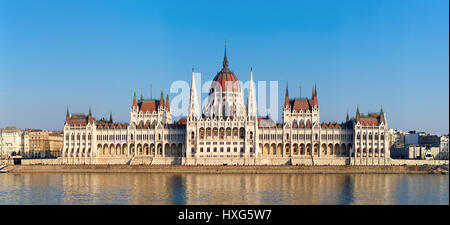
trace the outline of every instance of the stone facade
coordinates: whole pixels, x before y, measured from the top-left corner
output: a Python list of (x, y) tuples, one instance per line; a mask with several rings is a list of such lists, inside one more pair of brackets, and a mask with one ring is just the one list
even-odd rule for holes
[(6, 158), (17, 155), (25, 155), (29, 154), (29, 132), (21, 130), (15, 127), (7, 127), (0, 130), (0, 158)]
[(134, 93), (130, 114), (130, 123), (116, 123), (111, 119), (94, 120), (90, 109), (88, 115), (72, 115), (68, 110), (64, 127), (64, 139), (61, 157), (58, 161), (64, 164), (148, 164), (158, 165), (171, 164), (194, 165), (389, 165), (389, 140), (387, 120), (382, 109), (377, 113), (361, 114), (358, 109), (354, 118), (347, 117), (344, 122), (320, 123), (320, 112), (316, 85), (312, 92), (311, 98), (291, 99), (286, 88), (285, 103), (283, 109), (283, 122), (277, 123), (268, 118), (258, 117), (252, 70), (250, 74), (250, 82), (246, 104), (237, 78), (229, 68), (226, 50), (222, 68), (213, 79), (207, 103), (200, 113), (194, 78), (194, 70), (192, 74), (191, 92), (188, 115), (176, 122), (172, 122), (168, 95), (165, 100), (162, 92), (160, 99), (144, 99), (142, 94), (139, 101)]
[(32, 158), (39, 158), (58, 157), (61, 151), (63, 143), (63, 136), (62, 132), (54, 131), (45, 131), (37, 129), (28, 129), (29, 135), (29, 146), (30, 150), (28, 156)]

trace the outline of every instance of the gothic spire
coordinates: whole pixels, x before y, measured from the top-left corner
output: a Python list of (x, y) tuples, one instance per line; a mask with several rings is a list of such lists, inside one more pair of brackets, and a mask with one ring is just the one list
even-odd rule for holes
[(161, 88), (161, 93), (159, 105), (160, 107), (164, 107), (164, 98), (163, 91)]
[(223, 68), (228, 68), (228, 62), (226, 50), (226, 46), (225, 45), (225, 50), (223, 64)]
[(112, 123), (113, 121), (112, 114), (112, 110), (110, 113), (110, 117), (109, 122)]
[(315, 81), (314, 88), (314, 96), (317, 97), (317, 90), (316, 83)]
[(256, 105), (255, 92), (253, 82), (253, 74), (252, 69), (251, 67), (250, 74), (250, 82), (248, 92), (247, 107), (248, 113), (248, 117), (252, 118), (256, 118), (257, 116), (257, 109)]
[(169, 110), (170, 110), (170, 107), (169, 96), (167, 92), (166, 96), (166, 100), (165, 105), (166, 103), (166, 109)]
[(137, 107), (136, 96), (136, 91), (134, 88), (134, 93), (133, 97), (132, 108)]
[(198, 99), (196, 93), (195, 81), (194, 74), (194, 68), (192, 68), (192, 76), (190, 92), (190, 98), (189, 115), (188, 117), (189, 119), (198, 118), (199, 114), (199, 110)]
[(69, 107), (67, 105), (66, 117), (70, 117)]
[(89, 108), (89, 112), (88, 116), (92, 117), (91, 106), (90, 104)]
[(285, 102), (285, 106), (284, 104), (285, 108), (287, 106), (289, 106), (289, 102), (288, 89), (288, 83), (286, 83), (286, 87)]
[(357, 106), (356, 116), (356, 120), (359, 121), (360, 117), (359, 107), (359, 103)]

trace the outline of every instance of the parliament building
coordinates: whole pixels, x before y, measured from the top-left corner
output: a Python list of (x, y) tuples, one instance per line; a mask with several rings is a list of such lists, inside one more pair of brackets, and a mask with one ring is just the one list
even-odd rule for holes
[(169, 98), (161, 93), (160, 99), (144, 99), (142, 95), (138, 100), (135, 92), (130, 106), (130, 123), (116, 123), (112, 118), (96, 120), (92, 115), (90, 107), (88, 114), (71, 114), (68, 109), (63, 129), (64, 135), (63, 146), (58, 161), (63, 164), (109, 164), (138, 165), (347, 165), (388, 165), (390, 161), (387, 120), (382, 108), (376, 113), (361, 114), (358, 107), (355, 117), (349, 118), (348, 113), (345, 122), (320, 123), (320, 112), (316, 85), (312, 91), (311, 98), (290, 98), (286, 86), (286, 91), (281, 123), (276, 122), (267, 117), (258, 117), (253, 75), (250, 71), (250, 81), (246, 104), (238, 79), (230, 69), (225, 48), (225, 54), (222, 68), (213, 79), (206, 104), (200, 112), (193, 71), (191, 83), (189, 109), (186, 116), (173, 123), (172, 119)]

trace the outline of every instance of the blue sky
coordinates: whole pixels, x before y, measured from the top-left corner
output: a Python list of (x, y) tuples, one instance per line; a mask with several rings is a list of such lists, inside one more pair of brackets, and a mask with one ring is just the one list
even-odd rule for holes
[(62, 129), (67, 105), (74, 112), (87, 112), (90, 104), (95, 118), (108, 117), (111, 110), (116, 121), (128, 122), (133, 89), (143, 90), (145, 97), (149, 97), (151, 83), (153, 87), (153, 96), (159, 96), (162, 88), (166, 94), (172, 81), (181, 80), (190, 81), (192, 67), (203, 74), (203, 80), (210, 79), (221, 69), (224, 44), (226, 40), (230, 66), (240, 80), (247, 80), (252, 65), (255, 80), (264, 81), (279, 80), (280, 112), (287, 81), (292, 98), (299, 96), (298, 84), (302, 85), (302, 96), (309, 96), (316, 81), (322, 121), (344, 121), (347, 111), (353, 116), (358, 103), (362, 112), (379, 111), (382, 104), (391, 128), (426, 131), (440, 134), (449, 132), (449, 4), (447, 0), (329, 1), (193, 1), (43, 1), (0, 0), (0, 127), (12, 125), (22, 128)]

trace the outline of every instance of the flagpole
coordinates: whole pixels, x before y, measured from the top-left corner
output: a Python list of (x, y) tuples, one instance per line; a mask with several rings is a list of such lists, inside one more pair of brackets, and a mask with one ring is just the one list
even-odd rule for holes
[(301, 98), (301, 85), (299, 85), (299, 93), (300, 91), (299, 96), (300, 94), (300, 100)]

